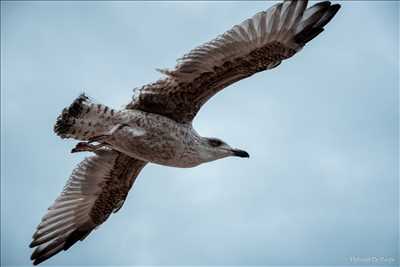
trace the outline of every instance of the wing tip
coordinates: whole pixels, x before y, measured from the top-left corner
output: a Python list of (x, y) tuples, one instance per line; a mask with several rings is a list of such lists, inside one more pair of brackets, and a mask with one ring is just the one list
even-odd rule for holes
[[(63, 250), (66, 251), (78, 241), (84, 240), (91, 232), (95, 228), (91, 228), (84, 230), (78, 228), (73, 231), (65, 237), (62, 236), (54, 239), (44, 244), (39, 242), (39, 243), (34, 240), (30, 243), (29, 247), (32, 248), (37, 247), (32, 253), (30, 258), (33, 265), (37, 265), (45, 261), (58, 253)], [(39, 247), (41, 245), (44, 247)]]
[(324, 31), (324, 27), (332, 20), (341, 8), (341, 4), (333, 4), (332, 6), (330, 1), (324, 1), (316, 4), (308, 9), (312, 9), (318, 6), (318, 9), (314, 11), (311, 16), (313, 16), (312, 19), (308, 18), (305, 23), (301, 29), (294, 37), (294, 41), (299, 44), (304, 45), (313, 39), (317, 36)]
[(85, 239), (91, 232), (94, 228), (89, 228), (91, 229), (84, 230), (78, 229), (74, 230), (71, 234), (69, 234), (65, 241), (65, 243), (63, 247), (64, 252), (65, 251), (67, 250), (78, 241), (81, 241)]

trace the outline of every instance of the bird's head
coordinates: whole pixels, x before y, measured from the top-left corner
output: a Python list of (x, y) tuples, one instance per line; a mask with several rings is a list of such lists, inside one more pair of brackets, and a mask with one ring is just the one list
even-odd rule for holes
[(201, 155), (202, 159), (206, 162), (213, 161), (219, 159), (226, 158), (224, 157), (234, 156), (238, 157), (247, 158), (249, 157), (249, 155), (246, 151), (235, 148), (233, 148), (230, 146), (225, 142), (217, 138), (204, 138), (206, 137), (202, 138), (202, 144)]

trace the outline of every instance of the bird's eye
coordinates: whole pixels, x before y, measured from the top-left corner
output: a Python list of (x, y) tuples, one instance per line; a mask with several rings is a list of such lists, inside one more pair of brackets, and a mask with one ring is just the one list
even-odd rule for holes
[(223, 143), (221, 140), (217, 139), (209, 139), (209, 144), (214, 147), (218, 147), (222, 145)]

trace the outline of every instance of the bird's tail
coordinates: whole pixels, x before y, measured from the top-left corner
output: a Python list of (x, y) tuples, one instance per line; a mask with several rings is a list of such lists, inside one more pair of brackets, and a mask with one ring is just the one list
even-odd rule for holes
[(55, 133), (62, 138), (72, 138), (84, 141), (92, 137), (104, 134), (110, 130), (118, 121), (118, 111), (110, 108), (104, 105), (94, 103), (86, 96), (83, 94), (76, 98), (70, 106), (64, 109), (57, 119), (54, 129)]

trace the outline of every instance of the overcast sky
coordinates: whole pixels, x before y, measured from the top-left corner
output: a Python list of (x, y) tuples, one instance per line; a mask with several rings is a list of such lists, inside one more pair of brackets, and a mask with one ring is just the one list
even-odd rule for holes
[[(195, 119), (194, 126), (201, 135), (219, 137), (233, 145), (248, 150), (251, 159), (231, 158), (202, 165), (192, 169), (180, 169), (149, 165), (141, 173), (123, 208), (84, 241), (47, 261), (47, 265), (106, 265), (129, 264), (197, 265), (350, 264), (350, 257), (384, 257), (398, 261), (398, 196), (399, 192), (398, 169), (399, 3), (395, 1), (385, 2), (342, 2), (342, 9), (321, 35), (313, 41), (300, 53), (273, 70), (261, 73), (235, 84), (209, 101)], [(35, 228), (48, 207), (60, 192), (73, 167), (87, 155), (68, 153), (76, 142), (62, 140), (53, 134), (53, 124), (60, 111), (83, 91), (99, 102), (118, 108), (130, 101), (132, 89), (160, 78), (155, 68), (173, 67), (176, 59), (196, 46), (211, 39), (238, 23), (273, 4), (269, 2), (41, 2), (1, 2), (1, 265), (28, 265), (31, 251), (28, 247)]]

